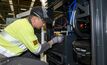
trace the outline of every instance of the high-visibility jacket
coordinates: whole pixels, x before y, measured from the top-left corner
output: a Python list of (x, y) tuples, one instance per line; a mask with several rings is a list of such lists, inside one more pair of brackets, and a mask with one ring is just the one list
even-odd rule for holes
[(39, 43), (38, 44), (38, 39), (36, 35), (34, 34), (34, 30), (32, 26), (29, 22), (28, 19), (24, 18), (25, 19), (19, 19), (15, 21), (11, 24), (7, 26), (4, 30), (4, 31), (14, 38), (21, 42), (21, 44), (15, 44), (17, 43), (14, 44), (7, 40), (1, 35), (0, 36), (0, 53), (6, 56), (6, 57), (10, 57), (20, 55), (21, 54), (28, 49), (32, 52), (36, 54), (37, 53), (39, 52), (41, 47)]

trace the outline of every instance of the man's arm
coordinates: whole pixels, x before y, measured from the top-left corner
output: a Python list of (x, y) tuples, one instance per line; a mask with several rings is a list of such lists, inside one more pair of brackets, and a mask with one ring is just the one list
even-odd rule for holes
[(50, 41), (48, 42), (43, 43), (45, 44), (41, 44), (41, 50), (40, 50), (38, 54), (37, 52), (38, 55), (42, 53), (52, 47), (53, 43), (54, 42)]
[(62, 42), (64, 37), (62, 36), (57, 36), (53, 38), (49, 41), (47, 42), (46, 42), (43, 44), (41, 44), (41, 49), (38, 54), (40, 54), (52, 47), (53, 44), (57, 43), (61, 43)]

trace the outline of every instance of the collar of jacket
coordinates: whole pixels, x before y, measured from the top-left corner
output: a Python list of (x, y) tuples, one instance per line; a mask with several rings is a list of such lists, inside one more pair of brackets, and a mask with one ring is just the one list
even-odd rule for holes
[[(26, 18), (31, 25), (32, 25), (31, 20), (31, 17), (29, 16)], [(33, 27), (34, 26), (32, 26), (32, 27)]]

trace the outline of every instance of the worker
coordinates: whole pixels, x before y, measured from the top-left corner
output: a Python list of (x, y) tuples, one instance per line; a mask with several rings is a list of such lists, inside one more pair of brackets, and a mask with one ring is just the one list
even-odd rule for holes
[(35, 6), (37, 7), (33, 7), (31, 11), (29, 16), (26, 18), (18, 19), (14, 21), (14, 22), (10, 24), (5, 28), (4, 29), (1, 33), (0, 31), (0, 59), (2, 60), (4, 58), (8, 58), (5, 62), (5, 63), (1, 61), (1, 65), (4, 65), (2, 64), (7, 65), (29, 65), (29, 63), (31, 63), (30, 65), (48, 65), (46, 64), (41, 61), (33, 61), (33, 58), (32, 60), (27, 58), (19, 58), (18, 56), (20, 55), (27, 50), (29, 50), (33, 53), (36, 54), (40, 54), (47, 50), (47, 49), (51, 48), (53, 44), (62, 42), (63, 38), (63, 36), (59, 36), (53, 37), (50, 41), (43, 43), (45, 44), (40, 44), (37, 37), (34, 33), (34, 28), (38, 29), (42, 29), (40, 28), (44, 26), (42, 25), (51, 21), (48, 15), (47, 14), (46, 10), (45, 8), (40, 6)]

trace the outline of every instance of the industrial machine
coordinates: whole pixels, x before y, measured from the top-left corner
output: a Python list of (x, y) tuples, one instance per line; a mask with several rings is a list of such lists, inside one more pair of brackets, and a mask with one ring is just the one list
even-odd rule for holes
[[(49, 28), (48, 26), (48, 28), (47, 32), (51, 34), (47, 34), (49, 40), (50, 39), (54, 36), (55, 33), (62, 34), (64, 35), (64, 40), (63, 42), (59, 44), (53, 45), (53, 48), (50, 49), (46, 52), (47, 56), (47, 60), (49, 64), (50, 65), (91, 65), (92, 58), (91, 45), (91, 20), (90, 5), (90, 1), (88, 0), (81, 0), (83, 1), (77, 0), (71, 0), (67, 1), (63, 0), (59, 1), (61, 0), (54, 0), (53, 2), (51, 1), (47, 1), (49, 2), (49, 6), (48, 10), (53, 19), (54, 20), (52, 24), (51, 23)], [(49, 26), (49, 24), (47, 25)]]

